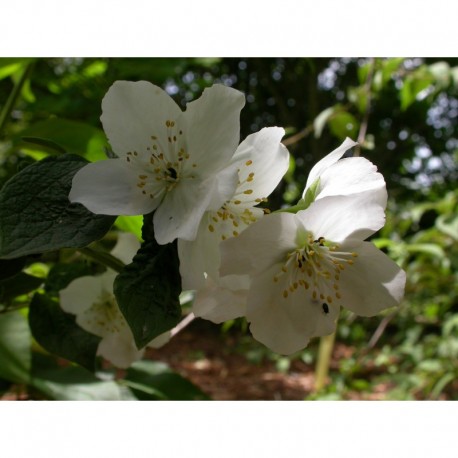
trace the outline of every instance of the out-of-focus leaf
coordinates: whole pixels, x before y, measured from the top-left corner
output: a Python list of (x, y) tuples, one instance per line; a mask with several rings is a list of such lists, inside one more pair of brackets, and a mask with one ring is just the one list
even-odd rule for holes
[(24, 66), (37, 59), (33, 58), (0, 58), (0, 80), (10, 76), (22, 70)]
[(100, 238), (107, 232), (115, 220), (114, 216), (95, 215), (80, 204), (71, 204), (68, 198), (74, 174), (88, 162), (84, 158), (72, 155), (64, 155), (57, 157), (51, 157), (30, 165), (11, 178), (0, 191), (0, 257), (7, 259), (68, 247), (83, 247)]
[(458, 240), (458, 216), (449, 214), (451, 215), (440, 215), (436, 220), (436, 227), (441, 231), (453, 238), (453, 239)]
[(31, 351), (30, 347), (31, 341), (31, 337), (26, 318), (19, 312), (11, 312), (0, 315), (0, 378), (16, 383), (28, 383), (30, 379), (31, 357)]
[(436, 81), (435, 81), (438, 86), (442, 88), (446, 88), (450, 83), (451, 75), (450, 71), (450, 67), (448, 63), (443, 61), (442, 61), (429, 65), (429, 70), (432, 74)]
[(127, 371), (125, 379), (126, 384), (132, 391), (138, 399), (143, 400), (205, 400), (210, 398), (192, 383), (174, 372), (164, 363), (144, 360), (135, 362)]
[(434, 79), (430, 73), (426, 71), (422, 68), (419, 68), (414, 74), (410, 75), (405, 79), (402, 87), (400, 93), (401, 106), (401, 110), (405, 111), (412, 103), (414, 103), (419, 93), (430, 86), (433, 83)]
[(96, 128), (81, 122), (63, 119), (52, 118), (47, 120), (36, 123), (18, 134), (14, 141), (16, 147), (26, 149), (26, 152), (34, 151), (41, 152), (42, 150), (38, 145), (34, 148), (28, 143), (23, 142), (22, 138), (29, 137), (43, 139), (58, 145), (64, 151), (82, 156), (91, 162), (106, 159), (104, 148), (108, 146), (106, 137), (102, 130)]
[(7, 279), (5, 278), (10, 278), (14, 276), (22, 270), (25, 265), (26, 261), (26, 257), (21, 257), (23, 258), (18, 258), (10, 260), (4, 260), (0, 259), (0, 281)]
[(75, 262), (67, 264), (59, 263), (52, 266), (46, 279), (45, 288), (46, 293), (50, 295), (57, 295), (59, 291), (67, 287), (71, 281), (83, 276), (91, 275), (91, 270), (87, 264), (82, 262)]
[(95, 370), (95, 358), (100, 338), (87, 332), (77, 325), (75, 320), (75, 316), (64, 312), (60, 307), (58, 302), (44, 295), (36, 293), (31, 301), (29, 315), (29, 324), (33, 335), (39, 344), (49, 352), (77, 363), (91, 371)]
[(348, 88), (347, 95), (349, 100), (357, 107), (359, 112), (363, 114), (366, 110), (368, 100), (367, 91), (364, 85), (359, 87), (352, 87)]
[(313, 123), (314, 127), (314, 132), (315, 138), (319, 138), (320, 137), (325, 126), (329, 119), (336, 111), (340, 109), (340, 105), (335, 105), (337, 106), (330, 107), (322, 111), (315, 119)]
[(32, 384), (36, 388), (49, 398), (56, 400), (122, 400), (124, 397), (121, 387), (114, 381), (102, 381), (92, 374), (79, 367), (64, 367), (66, 368), (34, 370)]
[(398, 69), (404, 60), (403, 58), (391, 58), (382, 61), (382, 84), (383, 86), (387, 84), (391, 79), (393, 75)]
[(357, 137), (359, 127), (359, 123), (357, 119), (351, 114), (344, 111), (340, 111), (329, 118), (328, 123), (330, 130), (335, 136), (341, 140), (344, 140), (346, 137), (355, 138)]
[(0, 304), (10, 304), (12, 300), (16, 297), (30, 292), (38, 288), (44, 281), (43, 279), (27, 274), (23, 272), (19, 272), (18, 274), (13, 277), (7, 279), (0, 282)]
[(115, 226), (124, 231), (133, 233), (140, 241), (142, 237), (142, 232), (143, 218), (142, 216), (119, 216), (115, 222)]
[(437, 257), (441, 259), (445, 257), (445, 253), (442, 247), (439, 245), (431, 243), (418, 243), (416, 244), (407, 244), (405, 247), (408, 252), (413, 253), (422, 253)]

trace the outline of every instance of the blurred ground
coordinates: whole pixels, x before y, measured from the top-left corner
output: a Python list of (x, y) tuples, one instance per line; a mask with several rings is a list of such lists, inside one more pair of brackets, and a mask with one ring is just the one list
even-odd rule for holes
[[(160, 349), (148, 351), (146, 357), (165, 362), (174, 370), (191, 381), (214, 400), (302, 400), (313, 392), (314, 382), (314, 366), (297, 359), (292, 361), (288, 371), (279, 372), (274, 362), (265, 357), (254, 362), (247, 357), (251, 352), (240, 343), (251, 339), (240, 335), (222, 334), (220, 330), (202, 324), (197, 321), (177, 335), (167, 344)], [(384, 394), (390, 387), (383, 384), (374, 386), (373, 393), (348, 392), (348, 399), (384, 399)], [(338, 343), (334, 349), (332, 368), (337, 368), (339, 359), (344, 358), (353, 352), (353, 349)]]

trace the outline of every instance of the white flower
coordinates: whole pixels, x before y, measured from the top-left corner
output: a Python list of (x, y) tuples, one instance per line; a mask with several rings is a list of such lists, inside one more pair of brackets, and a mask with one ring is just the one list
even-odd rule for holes
[(309, 208), (296, 214), (280, 213), (269, 215), (247, 228), (239, 237), (221, 243), (221, 275), (250, 275), (251, 283), (248, 295), (246, 318), (251, 323), (250, 330), (255, 338), (278, 353), (290, 354), (305, 347), (311, 337), (333, 333), (340, 306), (345, 307), (359, 315), (372, 317), (381, 310), (398, 304), (403, 296), (405, 281), (405, 272), (372, 244), (362, 241), (384, 225), (384, 208), (379, 205), (376, 195), (369, 193), (357, 193), (351, 196), (331, 196), (320, 199), (311, 204)]
[(283, 128), (271, 127), (260, 131), (247, 137), (239, 146), (233, 157), (230, 165), (222, 174), (235, 168), (238, 174), (238, 183), (234, 193), (223, 204), (205, 212), (199, 226), (195, 241), (178, 240), (178, 249), (183, 289), (197, 290), (193, 308), (195, 315), (218, 322), (243, 315), (245, 307), (242, 298), (246, 296), (242, 291), (248, 288), (248, 276), (235, 276), (221, 280), (219, 276), (220, 255), (219, 248), (221, 241), (238, 236), (251, 224), (264, 215), (264, 211), (257, 207), (275, 188), (288, 169), (289, 161), (289, 153), (281, 142), (284, 132)]
[[(65, 312), (76, 315), (76, 323), (85, 330), (102, 338), (98, 347), (97, 354), (112, 362), (117, 367), (126, 368), (143, 356), (144, 350), (138, 350), (131, 331), (125, 319), (120, 310), (113, 292), (113, 283), (118, 273), (109, 269), (104, 273), (98, 276), (86, 276), (78, 278), (70, 283), (66, 288), (60, 291), (60, 305)], [(140, 245), (134, 235), (126, 233), (120, 233), (118, 242), (111, 253), (126, 263), (130, 263)], [(170, 332), (166, 332), (151, 341), (148, 345), (154, 347), (162, 345), (167, 342), (170, 337)]]
[(311, 170), (309, 174), (302, 198), (307, 200), (307, 192), (312, 192), (312, 201), (320, 199), (325, 197), (339, 195), (350, 195), (364, 192), (368, 192), (374, 195), (381, 206), (386, 206), (387, 198), (386, 184), (382, 175), (377, 172), (377, 167), (368, 160), (362, 157), (350, 157), (341, 159), (347, 150), (357, 145), (357, 143), (347, 137), (346, 140), (336, 149), (319, 161)]
[(203, 213), (210, 204), (220, 205), (232, 195), (237, 181), (236, 169), (216, 179), (218, 172), (227, 167), (239, 143), (240, 112), (245, 103), (244, 95), (239, 91), (220, 85), (215, 85), (205, 90), (199, 99), (188, 104), (185, 112), (159, 87), (144, 81), (137, 82), (117, 81), (111, 87), (103, 99), (101, 121), (113, 150), (118, 158), (88, 164), (75, 174), (69, 197), (70, 201), (81, 203), (94, 213), (113, 215), (131, 215), (146, 214), (156, 209), (154, 216), (155, 237), (160, 244), (168, 243), (177, 238), (194, 240)]

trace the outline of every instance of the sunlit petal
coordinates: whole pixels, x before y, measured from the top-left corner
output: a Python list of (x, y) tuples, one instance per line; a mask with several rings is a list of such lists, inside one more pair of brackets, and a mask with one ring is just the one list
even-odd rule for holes
[(147, 194), (143, 194), (137, 185), (138, 177), (134, 169), (126, 167), (124, 160), (118, 159), (110, 159), (89, 164), (85, 166), (76, 173), (72, 182), (72, 187), (69, 196), (69, 201), (81, 203), (93, 213), (109, 215), (137, 215), (149, 213), (154, 210), (159, 203), (158, 199), (153, 199)]
[(127, 152), (138, 152), (138, 154), (147, 154), (147, 148), (151, 146), (151, 136), (157, 135), (165, 130), (165, 120), (175, 120), (181, 115), (182, 111), (169, 95), (159, 87), (145, 81), (134, 82), (124, 81), (116, 81), (109, 89), (102, 102), (103, 113), (101, 119), (105, 132), (114, 151), (120, 157), (125, 156)]
[[(341, 305), (361, 316), (373, 316), (384, 309), (398, 305), (403, 296), (406, 279), (406, 274), (400, 267), (385, 254), (369, 242), (363, 242), (357, 246), (350, 246), (347, 250), (354, 250), (358, 254), (351, 268), (346, 268), (341, 274), (340, 283)], [(345, 244), (341, 248), (345, 250)]]

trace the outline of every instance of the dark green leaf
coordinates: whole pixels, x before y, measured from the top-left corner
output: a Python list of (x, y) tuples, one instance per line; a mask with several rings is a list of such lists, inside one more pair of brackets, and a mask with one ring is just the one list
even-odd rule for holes
[(95, 370), (95, 358), (100, 338), (87, 332), (78, 326), (73, 315), (65, 313), (60, 307), (58, 302), (44, 295), (36, 293), (34, 296), (30, 305), (29, 318), (29, 323), (32, 334), (39, 344), (48, 351), (56, 355), (77, 363), (91, 371)]
[(108, 231), (115, 219), (115, 216), (95, 215), (80, 204), (71, 204), (68, 199), (72, 179), (75, 173), (87, 163), (85, 159), (72, 155), (65, 155), (58, 157), (50, 157), (27, 167), (10, 179), (0, 191), (0, 257), (9, 259), (26, 255), (59, 249), (65, 247), (83, 247), (100, 238)]
[(8, 304), (16, 297), (25, 294), (34, 290), (38, 288), (44, 281), (43, 279), (21, 272), (13, 277), (7, 279), (0, 282), (0, 304)]
[(21, 271), (25, 265), (26, 261), (26, 257), (21, 257), (23, 258), (18, 258), (10, 260), (0, 260), (0, 281), (8, 278), (12, 277)]
[(144, 360), (135, 362), (128, 370), (124, 380), (126, 384), (132, 391), (138, 399), (143, 400), (206, 400), (210, 398), (193, 384), (178, 374), (173, 372), (167, 365), (161, 362), (156, 362)]
[(19, 312), (11, 312), (0, 315), (0, 377), (15, 383), (28, 383), (30, 378), (31, 356), (31, 352), (30, 348), (31, 340), (30, 331), (25, 317)]
[(31, 381), (32, 386), (38, 390), (48, 398), (56, 400), (120, 400), (124, 398), (121, 387), (114, 381), (103, 381), (99, 379), (94, 375), (79, 367), (75, 366), (66, 367), (50, 366), (42, 355), (34, 355), (33, 362), (33, 377)]
[(51, 295), (57, 295), (60, 290), (66, 288), (69, 284), (69, 283), (77, 278), (84, 276), (91, 275), (91, 270), (87, 263), (79, 262), (78, 263), (66, 264), (55, 264), (50, 270), (46, 280), (45, 289), (46, 292)]
[(53, 152), (63, 154), (67, 153), (67, 151), (62, 147), (56, 143), (50, 140), (41, 138), (39, 137), (21, 137), (24, 142), (45, 147), (45, 150), (51, 150), (51, 152)]
[(120, 308), (132, 331), (138, 348), (142, 348), (154, 338), (175, 326), (181, 317), (181, 310), (179, 300), (179, 295), (181, 291), (181, 278), (179, 272), (179, 265), (176, 244), (171, 244), (160, 246), (154, 241), (148, 241), (143, 244), (131, 264), (127, 265), (122, 273), (117, 276), (114, 283), (114, 292)]

